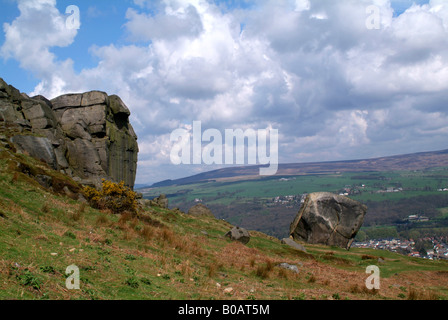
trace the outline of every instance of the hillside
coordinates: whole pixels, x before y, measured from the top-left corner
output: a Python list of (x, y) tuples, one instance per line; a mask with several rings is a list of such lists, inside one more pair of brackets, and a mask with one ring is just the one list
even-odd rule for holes
[[(140, 189), (145, 198), (152, 198), (162, 193), (167, 195), (171, 206), (186, 210), (197, 202), (203, 202), (213, 211), (216, 217), (237, 225), (254, 229), (279, 238), (288, 236), (290, 224), (299, 210), (302, 194), (322, 191), (346, 194), (351, 198), (369, 206), (362, 229), (369, 228), (376, 235), (378, 226), (393, 226), (394, 231), (389, 235), (407, 237), (412, 228), (423, 236), (448, 236), (448, 218), (446, 214), (448, 206), (448, 166), (441, 167), (407, 170), (381, 171), (363, 171), (311, 174), (266, 177), (255, 179), (241, 179), (234, 181), (216, 180), (185, 185)], [(429, 221), (416, 224), (403, 223), (408, 216), (416, 214), (428, 217)]]
[[(433, 168), (448, 166), (448, 150), (416, 153), (369, 159), (326, 162), (299, 163), (287, 164), (279, 164), (278, 170), (275, 176), (292, 176), (316, 174), (332, 174), (344, 172), (375, 172), (401, 170), (423, 170)], [(156, 183), (151, 186), (152, 188), (179, 185), (177, 186), (214, 181), (231, 181), (259, 179), (259, 170), (260, 166), (247, 166), (245, 167), (232, 167), (215, 170), (175, 180), (167, 180)]]
[[(0, 149), (0, 300), (69, 299), (129, 300), (138, 299), (165, 300), (227, 300), (231, 299), (296, 300), (444, 299), (448, 299), (448, 263), (407, 257), (388, 252), (354, 248), (349, 251), (317, 245), (306, 245), (307, 253), (297, 251), (262, 233), (250, 231), (252, 237), (247, 246), (222, 237), (232, 226), (227, 222), (209, 217), (193, 217), (181, 212), (153, 207), (140, 208), (138, 217), (93, 209), (84, 202), (77, 199), (80, 186), (70, 178), (52, 170), (49, 166), (26, 155), (16, 154), (7, 139), (3, 135)], [(368, 265), (378, 265), (381, 271), (381, 288), (377, 291), (370, 291), (365, 287), (366, 269)], [(67, 267), (74, 264), (80, 269), (80, 290), (68, 290), (65, 285)], [(35, 181), (38, 175), (46, 175), (56, 182), (50, 189)], [(298, 266), (299, 273), (277, 267), (283, 262)]]

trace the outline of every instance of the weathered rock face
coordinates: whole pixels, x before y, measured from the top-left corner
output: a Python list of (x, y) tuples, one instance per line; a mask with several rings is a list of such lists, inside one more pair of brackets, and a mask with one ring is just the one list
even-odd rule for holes
[(366, 206), (356, 201), (346, 197), (330, 193), (310, 193), (306, 198), (290, 227), (290, 234), (294, 239), (313, 244), (321, 244), (341, 247), (349, 249), (353, 241), (363, 222), (367, 210)]
[(188, 214), (190, 215), (199, 216), (203, 216), (214, 217), (213, 213), (211, 211), (208, 207), (201, 203), (198, 203), (189, 209)]
[(129, 121), (130, 111), (117, 95), (108, 96), (105, 92), (95, 91), (79, 94), (66, 94), (51, 100), (41, 96), (31, 98), (5, 83), (0, 77), (0, 126), (11, 135), (11, 141), (19, 151), (25, 152), (34, 157), (43, 160), (55, 169), (62, 171), (83, 184), (99, 186), (102, 178), (117, 182), (124, 181), (127, 186), (133, 188), (136, 174), (138, 150), (137, 137)]

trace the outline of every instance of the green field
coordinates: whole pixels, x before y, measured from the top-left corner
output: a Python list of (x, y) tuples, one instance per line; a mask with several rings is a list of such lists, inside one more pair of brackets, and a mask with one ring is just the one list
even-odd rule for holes
[[(167, 194), (171, 207), (178, 207), (185, 211), (195, 204), (195, 199), (199, 199), (205, 204), (209, 206), (217, 217), (225, 219), (230, 222), (244, 226), (255, 226), (257, 230), (263, 231), (275, 236), (282, 236), (286, 234), (288, 227), (299, 207), (300, 195), (307, 193), (327, 191), (337, 193), (343, 193), (347, 192), (349, 197), (368, 205), (369, 210), (365, 220), (365, 227), (383, 225), (389, 225), (412, 214), (420, 214), (431, 217), (431, 223), (417, 226), (430, 228), (447, 227), (448, 205), (448, 192), (439, 190), (448, 187), (448, 166), (427, 170), (370, 172), (345, 172), (338, 174), (332, 174), (289, 176), (278, 176), (249, 180), (227, 181), (214, 181), (183, 185), (139, 190), (145, 198), (151, 199), (161, 194)], [(287, 207), (275, 205), (272, 200), (276, 197), (289, 195), (296, 196), (296, 200)]]
[[(198, 198), (215, 203), (227, 203), (237, 200), (259, 198), (271, 198), (281, 195), (294, 195), (306, 193), (326, 191), (337, 192), (347, 186), (356, 187), (361, 194), (352, 194), (351, 197), (359, 201), (376, 201), (393, 200), (431, 194), (440, 194), (439, 189), (448, 188), (448, 168), (441, 168), (425, 171), (401, 171), (366, 173), (342, 173), (338, 175), (310, 175), (300, 176), (272, 177), (261, 179), (230, 182), (210, 182), (140, 190), (147, 199), (163, 193), (168, 195), (174, 205), (183, 201), (191, 201)], [(387, 190), (387, 188), (403, 188), (402, 192), (381, 193), (382, 190)]]

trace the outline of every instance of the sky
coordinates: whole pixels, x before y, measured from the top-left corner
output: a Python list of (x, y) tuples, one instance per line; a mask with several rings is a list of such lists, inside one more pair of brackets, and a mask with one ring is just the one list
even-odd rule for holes
[[(98, 90), (119, 95), (131, 111), (131, 122), (137, 134), (140, 151), (136, 184), (149, 184), (163, 180), (179, 178), (227, 166), (223, 165), (174, 165), (169, 157), (174, 144), (170, 139), (171, 133), (180, 128), (191, 130), (194, 121), (201, 121), (203, 129), (214, 129), (224, 134), (226, 129), (278, 129), (278, 159), (280, 163), (347, 160), (448, 149), (448, 0), (409, 1), (405, 0), (228, 0), (84, 0), (0, 0), (0, 78), (31, 96), (41, 94), (50, 99), (63, 94)], [(72, 4), (79, 9), (80, 24), (78, 29), (66, 23), (76, 15), (65, 10)]]

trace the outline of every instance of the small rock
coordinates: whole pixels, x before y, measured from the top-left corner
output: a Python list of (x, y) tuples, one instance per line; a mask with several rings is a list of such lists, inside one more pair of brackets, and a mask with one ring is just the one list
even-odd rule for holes
[(44, 175), (36, 175), (35, 179), (40, 185), (46, 189), (49, 189), (51, 187), (52, 183), (52, 178), (50, 176)]
[(295, 249), (303, 252), (307, 252), (306, 248), (302, 245), (293, 240), (294, 239), (289, 238), (285, 238), (280, 242), (283, 244), (289, 245), (291, 247)]
[(216, 287), (219, 288), (221, 288), (221, 284), (220, 283), (216, 283)]
[(224, 289), (224, 293), (228, 293), (229, 294), (233, 292), (235, 290), (231, 287), (227, 287), (229, 288)]
[(77, 249), (75, 248), (73, 248), (69, 250), (69, 252), (73, 252)]
[(293, 265), (286, 263), (280, 263), (282, 264), (277, 265), (281, 268), (289, 270), (295, 273), (299, 273), (299, 269), (298, 269), (297, 265)]
[(59, 254), (57, 253), (50, 253), (52, 257), (53, 256), (57, 256)]

